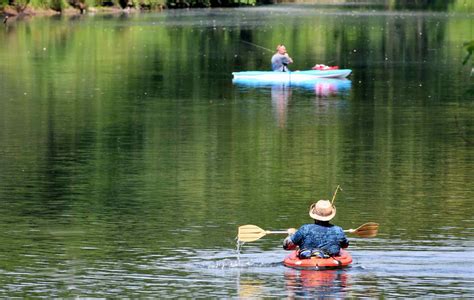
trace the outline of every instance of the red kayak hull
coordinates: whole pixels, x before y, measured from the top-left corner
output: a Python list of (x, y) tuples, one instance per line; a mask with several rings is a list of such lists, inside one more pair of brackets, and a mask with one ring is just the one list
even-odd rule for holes
[(352, 257), (348, 251), (341, 250), (339, 256), (335, 256), (330, 258), (326, 258), (312, 257), (309, 259), (300, 259), (297, 255), (297, 251), (291, 252), (284, 260), (284, 265), (288, 267), (299, 269), (318, 269), (339, 268), (346, 267), (352, 263)]

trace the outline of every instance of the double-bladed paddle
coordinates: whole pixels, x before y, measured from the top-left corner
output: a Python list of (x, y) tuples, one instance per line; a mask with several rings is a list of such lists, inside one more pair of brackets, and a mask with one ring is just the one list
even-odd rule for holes
[[(237, 239), (241, 242), (252, 242), (257, 240), (263, 237), (268, 234), (288, 234), (288, 230), (275, 231), (271, 231), (265, 230), (255, 225), (243, 225), (238, 228), (238, 234)], [(377, 235), (379, 223), (370, 222), (362, 225), (355, 229), (349, 229), (343, 231), (345, 232), (357, 235), (360, 237), (373, 237)]]

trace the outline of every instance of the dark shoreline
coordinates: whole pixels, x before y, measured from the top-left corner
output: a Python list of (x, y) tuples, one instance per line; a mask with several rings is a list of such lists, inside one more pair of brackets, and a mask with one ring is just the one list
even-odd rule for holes
[(140, 9), (130, 8), (124, 9), (117, 7), (108, 7), (90, 8), (82, 12), (78, 9), (72, 8), (68, 8), (61, 11), (57, 11), (52, 9), (37, 9), (29, 7), (21, 11), (18, 11), (13, 8), (9, 7), (0, 8), (0, 17), (5, 20), (5, 19), (9, 19), (25, 17), (44, 16), (75, 16), (80, 15), (103, 14), (113, 14), (132, 13), (151, 12), (158, 12), (163, 10), (165, 8), (149, 9)]

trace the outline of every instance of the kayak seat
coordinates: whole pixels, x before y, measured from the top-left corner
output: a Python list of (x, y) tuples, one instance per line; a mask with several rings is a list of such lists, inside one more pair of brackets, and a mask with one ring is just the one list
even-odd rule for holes
[(301, 249), (303, 250), (298, 251), (298, 257), (301, 259), (309, 259), (312, 257), (326, 258), (330, 258), (331, 256), (324, 252), (326, 251), (319, 249), (311, 249), (313, 250), (307, 249)]

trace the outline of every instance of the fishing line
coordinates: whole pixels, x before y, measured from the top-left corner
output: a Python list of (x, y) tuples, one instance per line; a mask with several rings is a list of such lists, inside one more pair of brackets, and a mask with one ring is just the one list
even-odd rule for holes
[(248, 41), (240, 40), (240, 42), (250, 45), (257, 47), (262, 49), (273, 53), (274, 51), (271, 50), (265, 47), (249, 42)]

